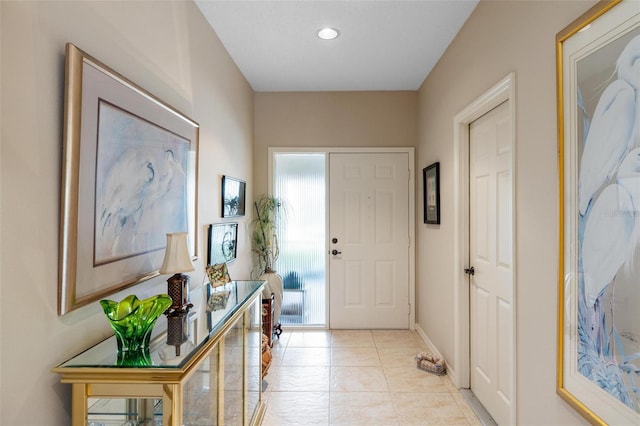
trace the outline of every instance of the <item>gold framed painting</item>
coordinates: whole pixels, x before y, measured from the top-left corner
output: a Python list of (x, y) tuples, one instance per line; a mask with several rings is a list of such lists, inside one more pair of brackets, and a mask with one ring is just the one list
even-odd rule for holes
[(167, 232), (188, 232), (190, 255), (196, 256), (196, 210), (198, 137), (199, 127), (197, 123), (73, 45), (68, 43), (66, 50), (65, 89), (59, 268), (59, 315), (65, 313), (157, 275), (163, 259)]
[(640, 242), (640, 2), (623, 0), (599, 2), (556, 36), (557, 68), (560, 218), (557, 384), (557, 393), (590, 422), (596, 424), (640, 424), (640, 258), (637, 254)]

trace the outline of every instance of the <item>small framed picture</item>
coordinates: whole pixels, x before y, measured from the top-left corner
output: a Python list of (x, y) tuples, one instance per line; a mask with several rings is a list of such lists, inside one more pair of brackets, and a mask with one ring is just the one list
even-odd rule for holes
[(221, 217), (228, 217), (245, 216), (245, 197), (246, 185), (245, 181), (227, 176), (222, 176), (222, 208)]
[(208, 230), (208, 245), (207, 264), (212, 265), (220, 263), (227, 263), (235, 260), (237, 252), (237, 237), (238, 223), (222, 223), (218, 224), (210, 224)]
[(436, 162), (423, 169), (423, 186), (424, 208), (424, 223), (429, 224), (440, 224), (440, 211), (439, 176), (439, 162)]

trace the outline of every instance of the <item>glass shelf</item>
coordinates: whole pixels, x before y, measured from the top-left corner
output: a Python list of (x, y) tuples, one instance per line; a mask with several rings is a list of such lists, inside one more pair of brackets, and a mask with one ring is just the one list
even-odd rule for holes
[(102, 398), (91, 398), (89, 401), (88, 426), (162, 426), (162, 399), (148, 399)]

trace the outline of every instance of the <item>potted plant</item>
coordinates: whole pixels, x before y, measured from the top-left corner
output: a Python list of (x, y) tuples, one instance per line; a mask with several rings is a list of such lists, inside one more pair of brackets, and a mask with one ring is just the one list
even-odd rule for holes
[(277, 237), (277, 226), (281, 218), (282, 202), (276, 197), (266, 194), (260, 194), (254, 202), (254, 217), (251, 223), (252, 250), (255, 254), (256, 260), (256, 264), (254, 270), (254, 276), (259, 276), (264, 273), (275, 272), (274, 265), (279, 256), (279, 249)]
[(274, 269), (275, 263), (279, 256), (279, 249), (277, 235), (277, 231), (284, 209), (282, 201), (276, 197), (266, 194), (261, 194), (254, 200), (254, 217), (251, 223), (252, 250), (255, 255), (256, 263), (251, 275), (267, 281), (263, 295), (268, 298), (273, 292), (274, 296), (274, 319), (273, 324), (279, 326), (279, 321), (283, 290), (282, 279)]

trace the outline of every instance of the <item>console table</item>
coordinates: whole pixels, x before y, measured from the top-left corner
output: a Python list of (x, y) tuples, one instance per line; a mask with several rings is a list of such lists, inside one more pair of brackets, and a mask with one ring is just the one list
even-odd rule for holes
[(149, 366), (118, 365), (115, 336), (108, 338), (56, 367), (52, 371), (61, 375), (61, 382), (72, 384), (72, 425), (103, 424), (161, 424), (165, 426), (176, 426), (184, 424), (209, 425), (257, 425), (261, 423), (265, 408), (262, 398), (261, 357), (261, 305), (259, 301), (265, 281), (234, 281), (209, 291), (209, 300), (215, 296), (215, 303), (203, 308), (197, 322), (205, 325), (206, 332), (198, 333), (195, 326), (190, 336), (181, 346), (177, 356), (176, 346), (166, 345), (166, 336), (153, 340), (149, 354)]

